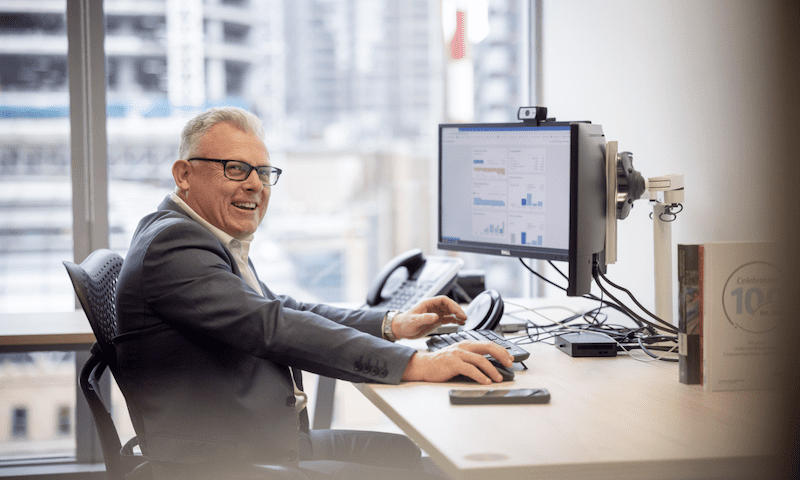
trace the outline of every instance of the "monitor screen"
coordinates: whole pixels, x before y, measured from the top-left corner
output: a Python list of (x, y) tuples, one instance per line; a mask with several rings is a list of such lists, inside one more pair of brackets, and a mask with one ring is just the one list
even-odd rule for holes
[(525, 123), (493, 124), (445, 124), (439, 126), (439, 220), (438, 245), (439, 249), (570, 262), (568, 295), (586, 294), (591, 287), (592, 264), (603, 249), (605, 237), (605, 144), (602, 127), (588, 123), (554, 122), (536, 127)]

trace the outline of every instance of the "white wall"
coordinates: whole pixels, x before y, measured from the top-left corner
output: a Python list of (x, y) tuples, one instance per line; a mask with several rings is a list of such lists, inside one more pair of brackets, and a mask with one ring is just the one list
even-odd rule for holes
[[(634, 166), (646, 177), (675, 173), (685, 175), (685, 208), (673, 225), (673, 244), (722, 240), (762, 241), (770, 239), (772, 203), (779, 189), (770, 187), (775, 184), (774, 158), (781, 151), (774, 146), (781, 140), (774, 123), (773, 73), (775, 68), (772, 28), (774, 9), (769, 2), (688, 0), (607, 0), (601, 1), (549, 0), (543, 1), (543, 104), (558, 120), (588, 120), (603, 125), (607, 140), (618, 140), (620, 150), (634, 153)], [(649, 307), (654, 307), (651, 207), (645, 200), (636, 202), (629, 218), (619, 223), (619, 262), (609, 268), (608, 278), (632, 290)], [(677, 281), (673, 272), (673, 296), (677, 299)]]

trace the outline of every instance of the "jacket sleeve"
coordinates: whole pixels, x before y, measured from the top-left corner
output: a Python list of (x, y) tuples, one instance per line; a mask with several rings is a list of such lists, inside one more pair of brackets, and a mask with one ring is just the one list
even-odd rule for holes
[(277, 296), (269, 292), (263, 297), (247, 287), (228, 251), (212, 234), (193, 221), (173, 222), (156, 229), (142, 259), (141, 290), (145, 303), (157, 317), (174, 328), (212, 338), (256, 356), (316, 373), (352, 381), (376, 381), (398, 384), (414, 350), (382, 339), (379, 334), (381, 313), (351, 311), (320, 305), (305, 305), (290, 298)]
[(330, 320), (356, 329), (362, 332), (370, 334), (377, 337), (383, 338), (382, 325), (382, 321), (387, 311), (369, 310), (356, 310), (344, 308), (339, 308), (324, 304), (303, 302), (298, 301), (288, 296), (275, 294), (261, 281), (261, 285), (267, 297), (279, 299), (284, 302), (284, 307), (296, 310), (311, 312), (322, 316)]

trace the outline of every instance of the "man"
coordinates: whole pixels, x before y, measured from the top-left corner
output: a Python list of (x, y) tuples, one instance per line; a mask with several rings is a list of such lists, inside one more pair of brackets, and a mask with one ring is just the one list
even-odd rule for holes
[[(206, 111), (188, 122), (182, 133), (179, 156), (172, 169), (177, 189), (138, 225), (117, 284), (118, 335), (115, 339), (118, 355), (118, 379), (144, 452), (150, 458), (156, 478), (212, 478), (250, 464), (278, 464), (304, 468), (311, 477), (319, 470), (350, 476), (371, 467), (347, 465), (347, 461), (377, 465), (389, 470), (418, 469), (419, 451), (406, 437), (368, 432), (313, 431), (298, 426), (297, 369), (355, 382), (445, 381), (460, 373), (486, 385), (502, 377), (483, 355), (491, 355), (509, 367), (513, 361), (505, 350), (491, 343), (466, 343), (435, 353), (419, 352), (388, 340), (420, 337), (443, 323), (463, 323), (467, 317), (459, 306), (444, 296), (428, 300), (406, 312), (355, 311), (304, 303), (273, 293), (259, 280), (247, 254), (251, 240), (266, 212), (271, 191), (281, 171), (271, 165), (259, 119), (238, 107)], [(320, 467), (314, 461), (340, 460)], [(390, 479), (392, 472), (378, 475)]]

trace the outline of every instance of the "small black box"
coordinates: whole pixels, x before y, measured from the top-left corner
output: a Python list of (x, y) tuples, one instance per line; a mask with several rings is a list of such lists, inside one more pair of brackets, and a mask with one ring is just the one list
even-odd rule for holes
[(485, 272), (482, 270), (461, 270), (458, 274), (456, 284), (451, 291), (446, 295), (458, 303), (468, 303), (482, 292), (486, 290), (485, 281)]
[(559, 335), (555, 337), (555, 344), (558, 349), (573, 357), (615, 357), (617, 354), (616, 342), (607, 336), (591, 332), (578, 332)]

